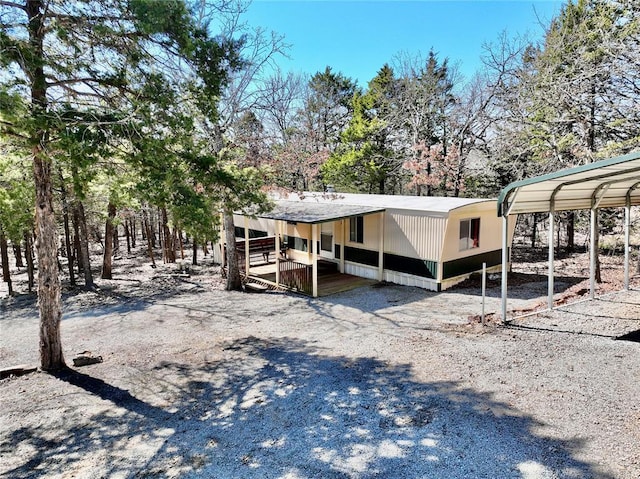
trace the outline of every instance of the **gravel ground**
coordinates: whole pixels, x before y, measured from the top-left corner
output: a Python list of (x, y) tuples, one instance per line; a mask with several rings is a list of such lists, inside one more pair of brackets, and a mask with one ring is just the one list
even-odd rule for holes
[[(164, 265), (153, 271), (144, 266), (120, 275), (120, 281), (99, 281), (100, 290), (66, 295), (62, 332), (67, 362), (78, 352), (89, 350), (103, 357), (104, 363), (78, 368), (57, 376), (40, 373), (0, 381), (0, 477), (102, 478), (175, 477), (236, 478), (601, 478), (637, 479), (640, 475), (640, 343), (614, 339), (640, 328), (640, 291), (621, 292), (515, 320), (507, 328), (493, 323), (483, 326), (468, 318), (480, 312), (481, 299), (474, 283), (439, 294), (408, 287), (376, 285), (316, 300), (284, 293), (249, 294), (223, 291), (214, 267), (196, 268), (189, 279), (173, 275)], [(24, 295), (0, 301), (0, 366), (37, 363), (38, 325), (33, 296)], [(538, 279), (512, 286), (510, 307), (524, 310), (544, 301), (545, 286)], [(499, 290), (492, 281), (486, 311), (499, 311)]]

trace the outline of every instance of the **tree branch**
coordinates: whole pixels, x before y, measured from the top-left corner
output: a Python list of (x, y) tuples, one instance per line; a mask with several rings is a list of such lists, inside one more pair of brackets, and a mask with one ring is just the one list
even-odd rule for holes
[(13, 2), (4, 0), (0, 0), (0, 6), (4, 6), (8, 7), (17, 8), (22, 10), (26, 12), (26, 6)]
[(23, 134), (18, 132), (14, 129), (15, 125), (7, 121), (0, 120), (0, 127), (1, 125), (0, 131), (13, 137), (19, 138), (25, 140), (29, 140), (29, 137)]

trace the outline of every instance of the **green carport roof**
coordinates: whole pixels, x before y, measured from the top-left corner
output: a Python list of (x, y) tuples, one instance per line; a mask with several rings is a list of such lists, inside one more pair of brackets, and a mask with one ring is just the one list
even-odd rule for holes
[(630, 205), (640, 205), (640, 151), (625, 155), (547, 174), (511, 183), (501, 191), (498, 200), (498, 215), (540, 212), (587, 209), (593, 207), (624, 207), (629, 199)]

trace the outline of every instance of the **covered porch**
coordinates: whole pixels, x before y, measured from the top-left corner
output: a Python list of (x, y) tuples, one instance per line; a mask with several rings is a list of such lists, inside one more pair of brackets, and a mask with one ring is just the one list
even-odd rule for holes
[[(296, 265), (294, 261), (281, 260), (280, 265), (288, 274), (281, 272), (279, 285), (276, 281), (276, 262), (260, 265), (252, 268), (248, 281), (256, 282), (275, 287), (284, 287), (290, 290), (311, 296), (313, 294), (312, 273), (312, 265)], [(318, 260), (317, 287), (317, 296), (322, 297), (373, 284), (377, 281), (339, 272), (336, 263)]]
[[(258, 216), (275, 222), (275, 236), (268, 238), (249, 238), (248, 220), (244, 223), (245, 232), (242, 251), (254, 251), (256, 242), (270, 245), (263, 255), (242, 254), (240, 266), (244, 271), (248, 281), (256, 281), (309, 295), (315, 297), (324, 296), (383, 280), (384, 218), (385, 209), (378, 207), (343, 205), (333, 205), (329, 208), (326, 204), (281, 201), (269, 212)], [(377, 274), (375, 278), (365, 278), (345, 273), (345, 244), (358, 233), (358, 228), (362, 228), (362, 218), (366, 215), (378, 215), (378, 251), (370, 252), (378, 256)]]

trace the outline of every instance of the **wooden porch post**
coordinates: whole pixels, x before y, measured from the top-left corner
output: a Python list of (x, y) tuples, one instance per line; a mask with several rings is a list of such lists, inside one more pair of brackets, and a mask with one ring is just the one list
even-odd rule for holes
[(244, 224), (245, 246), (245, 269), (246, 277), (248, 277), (250, 273), (250, 255), (249, 253), (250, 249), (249, 238), (248, 217), (244, 216)]
[(379, 213), (379, 219), (380, 223), (379, 228), (379, 237), (378, 266), (378, 281), (382, 281), (384, 278), (384, 248), (385, 226), (385, 211)]
[(275, 220), (275, 232), (276, 236), (275, 241), (275, 256), (276, 260), (275, 262), (276, 266), (275, 281), (277, 286), (281, 285), (280, 284), (280, 257), (281, 241), (280, 243), (281, 237), (281, 226), (282, 222), (279, 220)]
[(318, 224), (311, 224), (312, 232), (311, 250), (312, 254), (312, 296), (317, 298), (318, 294), (318, 254), (317, 250), (318, 232)]

